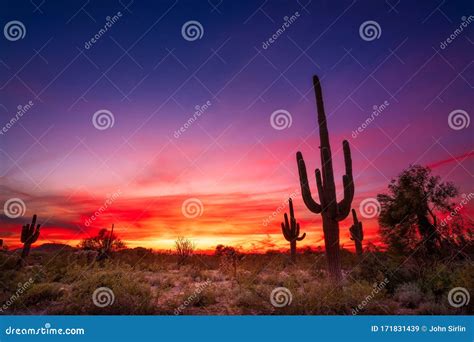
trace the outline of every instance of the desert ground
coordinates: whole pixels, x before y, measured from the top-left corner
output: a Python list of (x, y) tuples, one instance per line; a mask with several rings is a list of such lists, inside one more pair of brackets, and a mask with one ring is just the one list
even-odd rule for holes
[[(276, 252), (261, 254), (242, 254), (234, 261), (225, 256), (194, 254), (183, 261), (174, 253), (158, 253), (143, 248), (127, 249), (117, 252), (105, 260), (98, 262), (86, 252), (71, 248), (59, 250), (33, 250), (27, 266), (17, 269), (18, 251), (0, 253), (0, 281), (1, 287), (0, 302), (5, 304), (0, 308), (2, 314), (29, 314), (52, 315), (60, 314), (125, 315), (303, 315), (408, 314), (445, 314), (450, 315), (473, 313), (472, 303), (456, 309), (448, 303), (448, 293), (453, 287), (474, 288), (474, 265), (468, 259), (452, 258), (434, 261), (392, 255), (372, 247), (359, 257), (346, 250), (342, 250), (343, 282), (337, 287), (328, 278), (324, 254), (320, 251), (299, 251), (296, 261), (292, 262), (287, 254)], [(94, 292), (100, 288), (107, 288), (112, 292), (97, 300), (105, 305), (95, 303)], [(286, 288), (287, 292), (275, 297), (272, 291), (279, 288)]]

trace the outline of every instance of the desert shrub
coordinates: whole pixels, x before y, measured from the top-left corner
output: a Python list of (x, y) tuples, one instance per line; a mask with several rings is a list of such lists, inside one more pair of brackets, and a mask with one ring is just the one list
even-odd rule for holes
[(416, 283), (412, 282), (413, 283), (405, 283), (396, 288), (394, 298), (404, 306), (410, 308), (416, 308), (424, 298), (424, 295), (420, 288)]
[(240, 289), (237, 293), (235, 299), (235, 303), (239, 308), (241, 310), (241, 314), (245, 314), (270, 313), (271, 311), (270, 307), (270, 303), (265, 300), (258, 294), (257, 290), (252, 286)]
[(26, 307), (31, 308), (35, 306), (44, 307), (44, 303), (55, 301), (60, 299), (64, 292), (63, 284), (57, 283), (40, 283), (38, 284), (33, 284), (31, 288), (27, 289), (23, 295), (19, 297), (19, 301), (15, 302), (15, 307)]
[[(142, 275), (138, 272), (133, 272), (131, 268), (123, 266), (119, 268), (110, 267), (107, 269), (95, 268), (86, 273), (82, 278), (73, 283), (71, 292), (64, 299), (62, 307), (55, 310), (55, 314), (88, 314), (111, 315), (130, 314), (134, 315), (151, 314), (154, 312), (153, 299), (154, 299), (149, 285), (145, 283)], [(103, 287), (110, 289), (114, 300), (104, 297), (111, 304), (103, 307), (95, 305), (93, 299), (94, 291)]]
[(350, 275), (353, 279), (365, 280), (370, 282), (379, 281), (383, 281), (389, 272), (388, 271), (388, 263), (386, 259), (379, 253), (367, 253), (363, 255), (363, 259), (351, 270)]
[(178, 238), (175, 242), (175, 247), (176, 253), (178, 257), (178, 263), (179, 265), (183, 264), (193, 255), (195, 248), (195, 244), (190, 240), (183, 237), (178, 237)]
[(211, 288), (210, 289), (206, 289), (200, 293), (197, 297), (197, 299), (193, 302), (193, 306), (196, 307), (204, 307), (215, 304), (217, 303), (216, 294), (215, 290)]
[(450, 313), (448, 308), (444, 305), (433, 301), (430, 301), (426, 302), (422, 302), (417, 310), (417, 314), (422, 315), (445, 315)]

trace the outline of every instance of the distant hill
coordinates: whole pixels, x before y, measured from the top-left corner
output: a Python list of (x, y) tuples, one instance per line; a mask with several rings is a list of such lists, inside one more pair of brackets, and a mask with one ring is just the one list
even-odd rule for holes
[(50, 252), (69, 251), (74, 251), (77, 249), (67, 244), (55, 243), (46, 243), (36, 247), (32, 247), (32, 251), (43, 252)]

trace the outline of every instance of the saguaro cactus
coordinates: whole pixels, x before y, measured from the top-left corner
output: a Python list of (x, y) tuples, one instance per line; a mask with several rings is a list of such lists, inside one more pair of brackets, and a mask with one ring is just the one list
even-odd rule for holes
[(26, 262), (26, 259), (30, 253), (31, 245), (37, 241), (40, 234), (40, 224), (36, 225), (37, 215), (33, 215), (31, 224), (27, 224), (23, 225), (21, 235), (21, 242), (24, 244), (20, 261), (19, 259), (19, 264), (22, 265)]
[(357, 214), (356, 216), (356, 212), (353, 208), (352, 210), (353, 222), (354, 222), (350, 229), (351, 239), (355, 242), (356, 252), (357, 256), (361, 256), (363, 252), (362, 244), (363, 236), (363, 229), (362, 222), (358, 221)]
[(330, 275), (337, 283), (342, 279), (340, 259), (339, 234), (339, 222), (346, 218), (350, 211), (352, 202), (354, 195), (354, 185), (352, 173), (352, 167), (351, 154), (349, 144), (346, 140), (342, 141), (345, 165), (345, 175), (343, 175), (344, 197), (341, 201), (337, 202), (332, 161), (332, 157), (322, 93), (319, 77), (313, 75), (313, 82), (317, 105), (319, 130), (320, 136), (320, 153), (322, 168), (322, 175), (319, 169), (315, 169), (315, 174), (320, 203), (317, 203), (312, 196), (308, 181), (305, 163), (301, 152), (297, 152), (297, 162), (302, 193), (302, 197), (308, 209), (314, 213), (322, 215), (322, 219), (328, 268)]
[(281, 224), (283, 234), (286, 240), (290, 242), (290, 253), (293, 263), (296, 259), (296, 242), (301, 241), (305, 238), (306, 234), (305, 232), (302, 236), (299, 236), (300, 232), (300, 225), (296, 221), (294, 215), (294, 211), (292, 201), (291, 197), (289, 200), (290, 215), (290, 219), (288, 221), (288, 217), (287, 213), (284, 214), (284, 218), (285, 222)]

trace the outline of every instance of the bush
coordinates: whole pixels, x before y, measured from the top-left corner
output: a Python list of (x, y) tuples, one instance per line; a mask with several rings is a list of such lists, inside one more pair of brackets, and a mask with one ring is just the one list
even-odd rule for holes
[[(54, 301), (60, 299), (64, 292), (64, 287), (62, 287), (62, 284), (56, 283), (42, 283), (38, 284), (33, 284), (31, 288), (26, 290), (24, 294), (20, 296), (18, 302), (15, 303), (15, 307), (19, 307), (24, 306), (30, 308), (34, 306), (39, 306), (44, 303)], [(44, 308), (44, 305), (40, 306)]]
[(394, 297), (398, 301), (404, 306), (408, 308), (416, 308), (424, 298), (424, 294), (416, 283), (406, 283), (401, 285), (396, 289)]
[[(64, 307), (54, 309), (55, 314), (84, 314), (117, 315), (126, 314), (135, 315), (152, 314), (155, 309), (153, 304), (154, 300), (150, 287), (145, 282), (141, 274), (137, 272), (133, 272), (131, 268), (122, 266), (121, 268), (113, 269), (93, 269), (89, 271), (79, 280), (73, 284), (72, 290), (64, 300)], [(111, 292), (103, 291), (103, 297), (96, 295), (95, 300), (101, 303), (107, 302), (111, 305), (100, 307), (94, 304), (94, 293), (99, 288), (108, 288)]]

